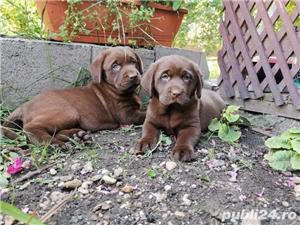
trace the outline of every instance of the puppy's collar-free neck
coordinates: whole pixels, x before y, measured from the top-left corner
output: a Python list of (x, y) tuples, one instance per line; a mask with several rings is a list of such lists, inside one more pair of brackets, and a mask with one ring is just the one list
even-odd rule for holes
[(190, 110), (193, 107), (198, 105), (197, 100), (196, 98), (191, 99), (189, 102), (184, 105), (181, 105), (177, 103), (174, 103), (170, 105), (165, 105), (159, 101), (160, 100), (156, 97), (152, 97), (150, 100), (150, 104), (153, 104), (158, 106), (157, 112), (161, 115), (167, 115), (171, 113), (172, 113), (172, 111), (182, 112), (183, 113)]

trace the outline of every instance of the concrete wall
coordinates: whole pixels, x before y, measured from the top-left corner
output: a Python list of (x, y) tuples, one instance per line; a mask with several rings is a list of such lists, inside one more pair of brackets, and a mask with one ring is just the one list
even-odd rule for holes
[[(67, 86), (74, 82), (81, 67), (88, 68), (93, 59), (102, 51), (108, 47), (95, 45), (72, 43), (68, 44), (64, 43), (45, 41), (14, 38), (6, 38), (0, 37), (0, 64), (0, 69), (1, 101), (5, 104), (13, 107), (25, 101), (44, 90), (62, 88)], [(154, 61), (162, 56), (173, 54), (177, 54), (185, 56), (193, 60), (200, 66), (205, 78), (208, 78), (208, 69), (204, 53), (177, 49), (157, 47), (153, 50), (143, 49), (135, 49), (141, 57), (144, 63), (145, 71)]]

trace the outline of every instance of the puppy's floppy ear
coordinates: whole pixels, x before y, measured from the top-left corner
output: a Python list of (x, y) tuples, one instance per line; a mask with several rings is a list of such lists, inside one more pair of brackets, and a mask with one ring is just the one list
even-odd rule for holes
[(137, 60), (138, 66), (138, 70), (142, 76), (144, 70), (143, 65), (143, 63), (141, 58), (135, 51), (134, 53), (135, 55)]
[(97, 57), (92, 63), (90, 66), (90, 70), (92, 77), (93, 81), (97, 83), (100, 83), (102, 78), (103, 72), (103, 63), (105, 59), (108, 54), (108, 50), (104, 50), (106, 51), (101, 52)]
[(193, 63), (193, 69), (196, 76), (196, 88), (195, 93), (200, 100), (203, 86), (203, 76), (201, 71), (200, 70), (199, 66), (197, 64)]
[(141, 81), (141, 85), (143, 88), (150, 96), (151, 97), (153, 96), (155, 89), (154, 85), (155, 75), (157, 67), (157, 63), (152, 63), (142, 77)]

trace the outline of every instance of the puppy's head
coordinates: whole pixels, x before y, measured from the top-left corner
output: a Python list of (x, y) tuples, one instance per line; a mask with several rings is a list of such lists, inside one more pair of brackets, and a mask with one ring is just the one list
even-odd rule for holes
[(140, 83), (141, 75), (143, 72), (143, 66), (141, 58), (129, 47), (111, 47), (101, 53), (93, 62), (90, 67), (91, 74), (94, 82), (99, 83), (106, 82), (112, 85), (120, 91), (124, 92), (129, 91), (133, 91)]
[(145, 91), (149, 93), (151, 97), (156, 96), (162, 104), (167, 106), (173, 104), (177, 104), (184, 105), (188, 103), (192, 99), (201, 97), (201, 92), (203, 85), (202, 76), (199, 67), (193, 62), (187, 58), (176, 55), (172, 55), (163, 57), (151, 65), (142, 78), (141, 84)]

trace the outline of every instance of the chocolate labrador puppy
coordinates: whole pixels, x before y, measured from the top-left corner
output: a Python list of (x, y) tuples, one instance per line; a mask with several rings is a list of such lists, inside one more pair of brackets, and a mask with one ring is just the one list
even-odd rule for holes
[(176, 137), (176, 143), (172, 153), (173, 157), (178, 160), (189, 161), (194, 158), (194, 147), (202, 131), (206, 130), (212, 119), (220, 116), (221, 112), (226, 105), (219, 95), (212, 91), (208, 90), (202, 90), (203, 83), (201, 74), (198, 66), (193, 62), (183, 57), (175, 55), (167, 56), (161, 58), (150, 66), (147, 72), (143, 75), (141, 83), (142, 87), (149, 93), (151, 98), (147, 110), (145, 122), (143, 123), (142, 137), (135, 146), (135, 153), (139, 154), (143, 154), (147, 148), (153, 148), (157, 142), (159, 137), (159, 130), (162, 129), (168, 134), (174, 134)]
[(142, 124), (145, 118), (145, 112), (140, 110), (141, 104), (138, 96), (135, 92), (136, 87), (140, 84), (140, 78), (143, 71), (143, 66), (140, 57), (131, 49), (127, 47), (117, 47), (107, 49), (100, 54), (90, 66), (91, 74), (93, 79), (91, 83), (84, 87), (47, 91), (38, 95), (15, 110), (6, 120), (3, 125), (4, 129), (4, 135), (12, 139), (16, 138), (16, 134), (11, 128), (22, 127), (27, 134), (31, 142), (37, 144), (43, 144), (50, 143), (65, 147), (65, 142), (75, 134), (85, 131), (95, 131), (103, 129), (110, 129), (117, 128), (122, 124)]

